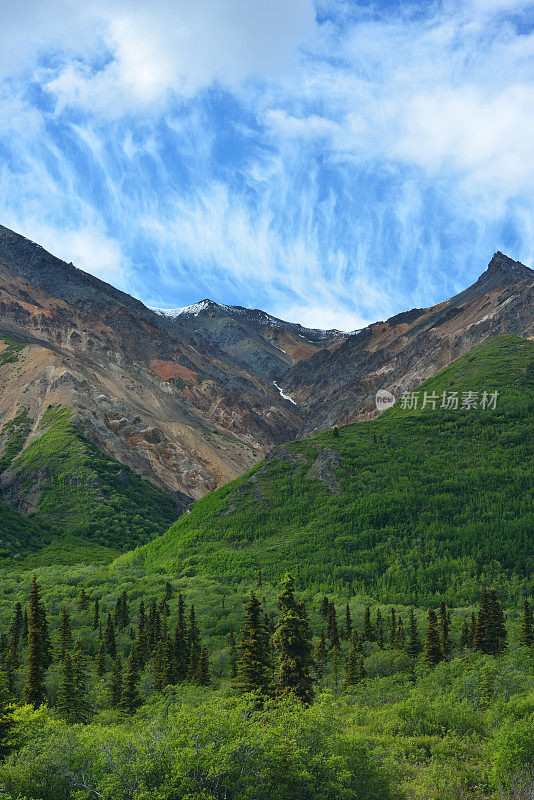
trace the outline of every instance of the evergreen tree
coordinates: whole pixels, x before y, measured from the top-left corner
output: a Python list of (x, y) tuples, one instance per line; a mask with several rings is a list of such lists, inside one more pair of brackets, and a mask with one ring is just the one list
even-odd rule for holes
[(439, 633), (441, 650), (444, 658), (448, 657), (451, 651), (452, 647), (450, 636), (450, 619), (445, 602), (443, 600), (440, 604), (439, 615)]
[(429, 610), (428, 615), (428, 622), (425, 636), (424, 651), (423, 659), (428, 666), (434, 666), (442, 660), (442, 653), (439, 635), (437, 618), (434, 610)]
[(109, 611), (103, 638), (104, 645), (107, 655), (109, 655), (111, 659), (115, 660), (117, 656), (117, 652), (115, 634), (112, 617)]
[(62, 613), (58, 630), (58, 642), (56, 652), (56, 658), (59, 663), (64, 663), (66, 652), (72, 652), (73, 646), (73, 640), (71, 627), (70, 616), (65, 609), (62, 609)]
[(398, 649), (404, 650), (405, 642), (405, 636), (403, 622), (402, 618), (399, 615), (397, 622), (397, 629), (395, 635), (394, 646)]
[(499, 655), (505, 650), (507, 636), (505, 624), (505, 617), (495, 591), (491, 590), (488, 595), (488, 622), (487, 639), (489, 652), (494, 655)]
[(194, 681), (201, 647), (200, 638), (200, 632), (196, 620), (195, 606), (191, 604), (189, 619), (189, 623), (187, 631), (187, 641), (189, 654), (188, 679)]
[(314, 664), (316, 673), (320, 679), (324, 676), (326, 671), (327, 657), (326, 639), (324, 629), (322, 629), (318, 644), (315, 648), (314, 655)]
[(470, 630), (470, 626), (467, 620), (468, 619), (464, 619), (461, 632), (459, 646), (460, 644), (460, 649), (464, 650), (472, 645), (472, 638)]
[(96, 631), (99, 627), (99, 613), (100, 615), (99, 606), (99, 599), (95, 597), (94, 604), (94, 611), (93, 615), (92, 628)]
[(84, 587), (82, 587), (79, 593), (77, 601), (77, 611), (87, 611), (89, 608), (90, 602), (88, 597), (85, 591)]
[(61, 665), (60, 680), (57, 701), (57, 707), (59, 714), (69, 721), (73, 718), (74, 713), (76, 688), (75, 685), (73, 664), (70, 652), (66, 651)]
[(201, 686), (208, 686), (210, 682), (209, 664), (207, 648), (202, 644), (197, 666), (196, 678), (195, 682)]
[(13, 711), (8, 702), (8, 697), (5, 676), (0, 673), (0, 761), (9, 754), (14, 747), (14, 743), (12, 739), (15, 725), (13, 715)]
[(332, 601), (329, 606), (327, 621), (327, 636), (330, 642), (330, 648), (340, 648), (340, 642), (337, 621), (337, 616), (335, 606)]
[(130, 621), (129, 609), (126, 589), (119, 596), (116, 602), (113, 617), (113, 621), (116, 626), (122, 629), (128, 625)]
[(137, 707), (140, 705), (141, 701), (137, 690), (138, 676), (136, 664), (136, 657), (133, 649), (128, 660), (124, 679), (122, 691), (119, 703), (121, 709), (128, 714), (133, 714)]
[(41, 647), (42, 649), (42, 661), (43, 669), (45, 670), (52, 664), (53, 658), (53, 650), (49, 630), (45, 607), (41, 603), (40, 610)]
[(280, 611), (280, 617), (273, 638), (273, 644), (279, 655), (280, 668), (277, 687), (277, 695), (282, 698), (293, 694), (306, 704), (312, 702), (314, 694), (310, 670), (313, 664), (312, 659), (312, 646), (311, 637), (305, 605), (296, 601), (294, 591), (294, 582), (291, 574), (286, 574), (282, 583), (281, 592), (278, 599), (278, 607)]
[(174, 669), (174, 661), (173, 646), (171, 642), (166, 624), (163, 629), (162, 636), (156, 648), (153, 667), (157, 688), (161, 691), (167, 686), (175, 682)]
[(261, 604), (252, 591), (245, 609), (241, 639), (238, 649), (237, 672), (235, 680), (236, 689), (241, 693), (258, 692), (265, 695), (269, 693), (271, 684), (271, 666), (268, 634), (262, 622), (261, 615)]
[(534, 616), (529, 604), (528, 600), (525, 599), (523, 606), (523, 614), (520, 632), (519, 642), (522, 646), (531, 647), (534, 642)]
[(167, 580), (165, 588), (163, 602), (167, 603), (171, 600), (174, 594), (174, 590), (170, 582), (168, 581)]
[(397, 629), (397, 623), (395, 609), (391, 607), (389, 618), (389, 644), (390, 648), (395, 648), (395, 640)]
[(325, 595), (322, 599), (319, 610), (320, 615), (326, 620), (327, 619), (329, 614), (330, 604), (328, 599)]
[(87, 660), (83, 651), (80, 642), (76, 642), (72, 663), (75, 693), (73, 712), (73, 718), (75, 722), (86, 722), (90, 719), (92, 708), (90, 703), (88, 690), (89, 678), (87, 667)]
[(95, 661), (95, 667), (96, 673), (100, 678), (105, 674), (106, 670), (106, 653), (104, 645), (102, 641), (101, 641), (98, 649)]
[(351, 640), (351, 645), (346, 658), (345, 667), (345, 685), (350, 686), (355, 685), (361, 681), (365, 676), (365, 670), (363, 664), (363, 658), (361, 650), (361, 645), (357, 638), (356, 634), (353, 633)]
[(374, 633), (373, 628), (371, 622), (371, 618), (370, 607), (366, 606), (364, 613), (363, 620), (361, 636), (362, 641), (372, 641), (374, 637)]
[(376, 615), (376, 621), (375, 625), (376, 633), (376, 640), (379, 647), (381, 650), (384, 646), (384, 640), (383, 621), (380, 609), (378, 609)]
[(118, 705), (121, 699), (123, 687), (122, 670), (122, 663), (119, 655), (114, 660), (107, 687), (108, 697), (111, 705)]
[(29, 598), (27, 675), (24, 690), (24, 699), (26, 703), (38, 706), (44, 702), (46, 691), (44, 683), (45, 661), (45, 643), (43, 633), (43, 620), (47, 618), (40, 599), (40, 587), (34, 574)]
[(474, 648), (475, 637), (476, 629), (476, 616), (474, 612), (472, 612), (471, 615), (469, 627), (470, 644), (468, 645), (472, 648)]
[(22, 631), (21, 638), (26, 645), (27, 645), (28, 635), (28, 614), (26, 608), (24, 611)]
[(345, 610), (345, 622), (346, 638), (350, 639), (352, 632), (353, 625), (350, 610), (349, 604), (347, 602)]
[(409, 619), (408, 640), (407, 638), (406, 649), (407, 654), (414, 658), (418, 656), (422, 649), (421, 643), (418, 630), (413, 607), (410, 610)]

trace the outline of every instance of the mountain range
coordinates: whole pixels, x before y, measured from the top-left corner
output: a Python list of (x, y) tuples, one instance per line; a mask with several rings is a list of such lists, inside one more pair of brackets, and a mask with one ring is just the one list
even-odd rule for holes
[[(283, 442), (376, 416), (375, 392), (384, 388), (396, 395), (410, 391), (480, 343), (503, 333), (531, 339), (534, 334), (534, 271), (498, 252), (476, 283), (454, 297), (427, 309), (414, 309), (354, 332), (313, 330), (274, 317), (260, 310), (219, 304), (209, 299), (179, 310), (151, 309), (127, 294), (57, 258), (23, 237), (0, 225), (0, 490), (3, 500), (35, 524), (55, 526), (76, 534), (84, 531), (67, 511), (59, 513), (58, 481), (64, 485), (66, 468), (74, 475), (69, 491), (76, 493), (76, 484), (84, 486), (83, 516), (107, 515), (106, 531), (135, 486), (148, 500), (141, 535), (129, 542), (128, 524), (122, 537), (100, 537), (100, 545), (123, 548), (164, 530), (191, 502), (242, 474)], [(108, 516), (110, 492), (116, 499), (114, 516)], [(58, 444), (70, 458), (58, 458)], [(158, 516), (150, 508), (167, 509)]]

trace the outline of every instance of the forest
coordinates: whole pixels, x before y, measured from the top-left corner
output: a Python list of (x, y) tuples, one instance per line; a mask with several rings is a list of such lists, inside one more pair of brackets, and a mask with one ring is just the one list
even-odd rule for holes
[[(131, 479), (132, 508), (144, 507), (137, 548), (119, 555), (136, 515), (129, 513), (123, 482), (116, 484), (126, 524), (114, 527), (117, 506), (109, 503), (108, 527), (92, 532), (89, 505), (76, 501), (84, 529), (58, 534), (53, 470), (41, 513), (23, 520), (16, 558), (3, 558), (0, 604), (0, 796), (10, 800), (307, 800), (494, 800), (531, 798), (534, 775), (534, 657), (531, 448), (533, 381), (533, 344), (513, 337), (496, 337), (421, 386), (428, 393), (496, 390), (500, 397), (495, 409), (392, 409), (375, 420), (332, 430), (279, 448), (245, 476), (200, 500), (163, 535), (147, 530), (148, 521), (160, 527), (172, 512), (164, 494), (159, 517), (148, 512), (159, 496)], [(51, 408), (45, 432), (66, 444), (65, 463), (86, 463), (90, 477), (100, 457), (78, 433), (68, 413)], [(47, 437), (18, 467), (56, 452)], [(115, 464), (101, 464), (102, 486), (114, 487)], [(13, 542), (18, 529), (9, 525), (10, 506), (4, 510)]]

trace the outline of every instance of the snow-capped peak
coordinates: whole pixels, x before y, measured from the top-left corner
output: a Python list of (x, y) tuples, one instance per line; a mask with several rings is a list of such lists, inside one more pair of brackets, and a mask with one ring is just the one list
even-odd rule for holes
[(197, 316), (202, 311), (206, 309), (211, 305), (216, 305), (211, 301), (207, 299), (191, 305), (179, 308), (169, 309), (156, 308), (152, 307), (151, 310), (162, 316), (173, 318), (183, 315)]

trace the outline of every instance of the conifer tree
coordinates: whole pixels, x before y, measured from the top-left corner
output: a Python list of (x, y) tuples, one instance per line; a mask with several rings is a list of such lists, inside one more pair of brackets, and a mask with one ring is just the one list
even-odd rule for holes
[(58, 632), (58, 641), (56, 654), (56, 658), (59, 663), (64, 663), (66, 652), (72, 652), (73, 646), (73, 640), (70, 620), (70, 616), (67, 611), (63, 607)]
[(189, 666), (189, 679), (194, 680), (201, 647), (200, 638), (200, 632), (196, 620), (195, 606), (192, 604), (190, 609), (189, 622), (187, 633), (187, 637), (190, 663)]
[(49, 631), (48, 623), (44, 604), (41, 603), (39, 611), (40, 615), (41, 642), (42, 658), (42, 664), (44, 671), (52, 664), (53, 658), (53, 649)]
[(528, 600), (524, 599), (523, 612), (519, 639), (519, 643), (523, 646), (531, 648), (534, 643), (534, 616), (529, 604)]
[(326, 671), (327, 657), (326, 639), (324, 629), (322, 629), (320, 634), (319, 641), (314, 650), (314, 664), (316, 673), (319, 678), (324, 677)]
[(264, 695), (269, 694), (271, 683), (271, 665), (268, 634), (262, 622), (261, 605), (253, 591), (245, 609), (241, 639), (238, 649), (237, 672), (235, 680), (236, 689), (241, 693), (257, 692)]
[(99, 599), (95, 597), (94, 604), (94, 611), (93, 615), (92, 628), (96, 631), (99, 627), (99, 621), (100, 623), (99, 617), (100, 613), (99, 606)]
[(23, 622), (21, 638), (27, 646), (28, 628), (28, 616), (26, 608), (24, 611)]
[(405, 636), (403, 622), (402, 617), (399, 616), (397, 622), (397, 629), (395, 633), (395, 637), (394, 646), (398, 649), (404, 650), (405, 640)]
[(29, 599), (27, 675), (24, 690), (24, 699), (26, 703), (38, 706), (44, 702), (46, 692), (44, 681), (45, 664), (44, 659), (45, 643), (43, 633), (43, 621), (47, 618), (40, 599), (40, 587), (34, 574)]
[(133, 714), (141, 702), (137, 689), (138, 677), (136, 662), (136, 657), (133, 649), (129, 656), (125, 673), (122, 691), (119, 703), (121, 709), (128, 714)]
[(117, 652), (115, 634), (112, 617), (109, 611), (103, 638), (104, 645), (106, 652), (110, 657), (111, 659), (115, 660), (117, 656)]
[(95, 667), (96, 673), (100, 678), (105, 674), (106, 670), (106, 653), (104, 645), (102, 641), (101, 641), (98, 649), (95, 661)]
[(73, 708), (73, 721), (86, 723), (90, 719), (92, 708), (89, 699), (88, 687), (89, 677), (87, 667), (87, 661), (79, 640), (75, 645), (72, 663), (75, 692)]
[(397, 629), (397, 623), (395, 609), (391, 607), (389, 618), (389, 644), (390, 648), (395, 648), (395, 640)]
[(15, 726), (13, 715), (13, 711), (8, 702), (8, 694), (4, 675), (0, 674), (0, 761), (14, 749), (13, 734)]
[(450, 635), (450, 619), (445, 602), (443, 600), (440, 604), (439, 615), (439, 630), (440, 644), (443, 656), (447, 658), (451, 652), (452, 646)]
[(123, 685), (122, 672), (122, 662), (120, 656), (117, 655), (113, 663), (107, 688), (110, 704), (114, 706), (119, 704), (122, 696)]
[(182, 614), (179, 613), (174, 633), (173, 650), (174, 669), (177, 682), (185, 680), (187, 675), (188, 659), (188, 650), (187, 633), (184, 620), (183, 611), (183, 604), (182, 607)]
[(327, 620), (327, 636), (330, 642), (330, 648), (339, 648), (340, 644), (339, 633), (337, 623), (337, 616), (335, 606), (333, 602), (330, 602)]
[(494, 655), (499, 655), (505, 650), (507, 636), (505, 624), (505, 617), (495, 591), (491, 590), (488, 595), (488, 623), (487, 636), (489, 652)]
[(257, 576), (257, 588), (262, 588), (262, 576), (261, 569), (258, 569)]
[(175, 682), (174, 673), (174, 660), (173, 647), (171, 642), (166, 624), (163, 628), (162, 636), (156, 648), (154, 659), (154, 672), (157, 688), (161, 691), (167, 686)]
[(363, 664), (363, 658), (361, 650), (361, 643), (359, 642), (355, 633), (352, 634), (351, 641), (351, 645), (346, 658), (345, 667), (345, 685), (350, 686), (355, 685), (361, 681), (365, 676), (365, 670)]
[(472, 639), (470, 631), (470, 627), (467, 619), (464, 619), (460, 636), (460, 640), (459, 645), (460, 645), (460, 649), (464, 650), (469, 647), (470, 647), (472, 643)]
[(410, 609), (409, 620), (408, 637), (406, 645), (406, 650), (407, 654), (414, 658), (418, 656), (422, 649), (421, 643), (418, 630), (413, 607)]
[(362, 641), (372, 641), (374, 637), (374, 633), (371, 621), (370, 607), (366, 605), (364, 612), (362, 628), (361, 637)]
[(353, 625), (350, 610), (349, 604), (347, 602), (345, 610), (345, 625), (346, 635), (347, 639), (350, 639), (352, 632)]
[(202, 644), (198, 661), (195, 682), (201, 686), (208, 686), (210, 683), (209, 662), (207, 648)]
[(384, 646), (384, 640), (383, 621), (380, 609), (377, 609), (375, 626), (376, 632), (376, 640), (379, 647), (381, 650)]
[(89, 609), (90, 602), (88, 597), (85, 591), (84, 587), (82, 587), (79, 593), (77, 601), (77, 611), (85, 611)]
[(326, 620), (327, 619), (329, 614), (330, 604), (328, 598), (325, 596), (323, 596), (320, 606), (319, 611), (320, 615)]
[(167, 580), (164, 592), (164, 597), (163, 599), (165, 603), (168, 603), (172, 598), (174, 594), (174, 590), (169, 580), (168, 582)]
[(469, 627), (470, 644), (468, 645), (472, 648), (474, 648), (475, 637), (476, 629), (476, 616), (474, 612), (472, 612), (471, 615)]
[(58, 711), (66, 720), (71, 721), (74, 715), (75, 697), (76, 690), (75, 686), (73, 665), (70, 652), (66, 650), (61, 666), (60, 680), (57, 701), (57, 707)]
[(423, 657), (425, 662), (428, 666), (434, 666), (442, 660), (442, 653), (439, 635), (437, 619), (434, 610), (429, 610), (428, 615), (428, 622), (425, 636), (424, 651)]
[(313, 664), (312, 659), (312, 643), (308, 620), (304, 604), (296, 601), (294, 591), (294, 582), (292, 577), (288, 572), (282, 582), (281, 592), (278, 599), (278, 605), (280, 616), (273, 638), (273, 644), (279, 655), (280, 668), (277, 686), (277, 697), (284, 697), (294, 695), (299, 698), (301, 702), (306, 704), (312, 702), (314, 694), (310, 670)]

